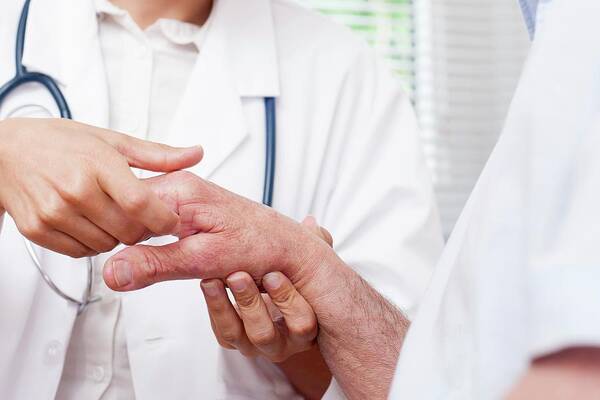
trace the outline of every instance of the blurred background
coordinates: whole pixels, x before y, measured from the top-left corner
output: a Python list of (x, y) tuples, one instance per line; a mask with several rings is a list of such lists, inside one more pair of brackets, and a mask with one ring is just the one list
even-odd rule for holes
[(397, 73), (414, 102), (422, 130), (424, 150), (432, 172), (445, 233), (450, 233), (498, 137), (529, 46), (529, 41), (518, 4), (518, 0), (295, 0), (349, 27), (366, 38)]

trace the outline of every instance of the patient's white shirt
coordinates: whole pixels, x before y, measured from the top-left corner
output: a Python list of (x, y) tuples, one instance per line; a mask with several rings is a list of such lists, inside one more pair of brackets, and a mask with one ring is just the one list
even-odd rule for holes
[(428, 292), (403, 346), (391, 398), (404, 399), (484, 400), (504, 398), (535, 358), (575, 346), (600, 346), (600, 81), (600, 2), (593, 0), (549, 1), (544, 2), (544, 24), (537, 26), (535, 40), (502, 135), (460, 219), (440, 261)]
[[(110, 128), (143, 139), (158, 140), (167, 130), (194, 66), (204, 31), (201, 27), (174, 20), (160, 20), (142, 32), (126, 11), (119, 9), (107, 0), (95, 0), (99, 24), (99, 36), (105, 64), (109, 96)], [(115, 252), (94, 258), (94, 284), (92, 294), (101, 296), (102, 300), (89, 306), (87, 310), (77, 318), (67, 352), (63, 373), (57, 394), (57, 399), (83, 399), (87, 400), (106, 399), (133, 399), (135, 395), (127, 351), (126, 331), (123, 322), (120, 295), (108, 289), (102, 278), (102, 265)]]

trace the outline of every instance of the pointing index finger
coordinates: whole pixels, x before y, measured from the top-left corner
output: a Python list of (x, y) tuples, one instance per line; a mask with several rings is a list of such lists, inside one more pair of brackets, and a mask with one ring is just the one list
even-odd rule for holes
[(157, 195), (146, 185), (135, 176), (127, 164), (123, 162), (120, 168), (108, 168), (99, 172), (98, 180), (98, 184), (106, 194), (114, 200), (129, 217), (145, 226), (151, 232), (158, 235), (164, 235), (173, 233), (179, 221), (178, 215), (169, 209), (167, 205), (159, 199)]

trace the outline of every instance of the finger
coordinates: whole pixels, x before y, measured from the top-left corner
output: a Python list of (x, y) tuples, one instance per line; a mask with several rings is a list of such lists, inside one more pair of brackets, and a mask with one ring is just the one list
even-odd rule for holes
[(149, 233), (146, 227), (128, 217), (124, 212), (110, 197), (100, 190), (99, 190), (93, 201), (85, 202), (81, 204), (81, 212), (94, 224), (121, 243), (128, 245), (133, 245), (147, 238)]
[(213, 250), (215, 246), (210, 239), (210, 234), (199, 233), (174, 243), (163, 246), (154, 246), (138, 245), (126, 248), (107, 260), (104, 267), (104, 280), (111, 289), (118, 291), (128, 291), (140, 289), (158, 282), (177, 279), (218, 278), (221, 268), (221, 252)]
[(236, 348), (222, 340), (218, 334), (217, 328), (211, 315), (209, 315), (210, 322), (211, 324), (211, 328), (220, 346), (226, 349), (231, 350), (235, 350)]
[(203, 147), (197, 146), (186, 148), (177, 148), (158, 143), (138, 139), (133, 137), (108, 130), (99, 129), (96, 135), (112, 146), (124, 156), (125, 156), (130, 166), (143, 169), (159, 172), (168, 172), (188, 168), (200, 162), (203, 156)]
[(142, 224), (152, 232), (158, 235), (172, 234), (179, 221), (178, 216), (164, 203), (159, 198), (150, 188), (137, 178), (126, 164), (118, 168), (106, 169), (99, 174), (98, 183), (102, 190), (119, 205), (126, 214), (134, 220)]
[(333, 238), (329, 231), (324, 228), (319, 226), (316, 220), (313, 216), (308, 216), (303, 220), (302, 224), (305, 228), (309, 229), (312, 233), (319, 237), (327, 243), (333, 248)]
[(238, 349), (243, 354), (248, 357), (256, 356), (256, 350), (247, 337), (242, 321), (240, 317), (230, 301), (223, 283), (220, 279), (202, 281), (201, 286), (209, 313), (213, 326), (213, 330), (220, 344), (225, 347)]
[(251, 343), (263, 353), (269, 356), (275, 356), (282, 353), (285, 346), (285, 342), (279, 331), (274, 325), (268, 310), (254, 281), (250, 275), (244, 272), (236, 272), (228, 277), (226, 281), (232, 292), (235, 298), (242, 321), (247, 335)]
[(105, 253), (114, 249), (119, 243), (116, 239), (92, 223), (86, 218), (74, 215), (72, 216), (68, 216), (55, 225), (54, 228), (59, 231), (77, 239), (80, 243), (98, 253)]
[(318, 330), (317, 318), (312, 308), (304, 298), (297, 291), (293, 285), (286, 276), (279, 272), (272, 272), (264, 276), (262, 280), (263, 285), (275, 306), (279, 309), (285, 321), (287, 327), (290, 340), (296, 344), (307, 348), (310, 347), (316, 338)]
[(38, 233), (34, 235), (28, 235), (26, 231), (21, 231), (25, 237), (26, 237), (34, 243), (48, 250), (74, 258), (78, 258), (89, 257), (97, 255), (97, 252), (89, 248), (70, 236), (61, 232), (54, 230), (50, 230), (42, 234)]

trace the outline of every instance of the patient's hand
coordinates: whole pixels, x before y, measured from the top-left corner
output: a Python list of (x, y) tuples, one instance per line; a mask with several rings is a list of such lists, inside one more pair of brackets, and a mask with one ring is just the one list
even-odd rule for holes
[(198, 278), (205, 279), (224, 279), (238, 271), (244, 271), (250, 274), (256, 282), (260, 282), (265, 274), (275, 271), (283, 272), (298, 289), (310, 283), (320, 270), (322, 256), (331, 252), (328, 245), (308, 228), (278, 213), (270, 208), (244, 198), (186, 172), (176, 172), (146, 181), (158, 196), (179, 215), (181, 224), (177, 230), (181, 241), (161, 247), (138, 245), (124, 250), (109, 259), (105, 265), (104, 278), (108, 286), (119, 291), (135, 290), (165, 280)]
[[(318, 328), (316, 316), (311, 306), (297, 291), (287, 277), (279, 272), (269, 273), (262, 278), (262, 286), (268, 293), (262, 294), (251, 276), (244, 272), (235, 272), (225, 280), (236, 301), (236, 306), (232, 305), (226, 291), (225, 285), (221, 279), (204, 280), (201, 285), (209, 313), (213, 330), (220, 345), (225, 348), (238, 350), (247, 357), (262, 356), (273, 362), (283, 362), (293, 355), (309, 350), (315, 346)], [(304, 226), (331, 246), (332, 238), (328, 232), (318, 226), (313, 217), (307, 217), (302, 224)]]
[[(236, 272), (224, 280), (231, 290), (236, 302), (235, 306), (229, 301), (224, 282), (219, 279), (206, 280), (201, 283), (210, 317), (212, 328), (220, 345), (226, 349), (237, 350), (248, 357), (262, 356), (278, 365), (298, 392), (306, 399), (320, 399), (330, 384), (331, 374), (318, 348), (316, 341), (318, 330), (317, 318), (312, 308), (286, 277), (281, 272), (273, 272), (264, 276), (261, 283), (267, 293), (260, 293), (256, 284), (250, 275), (244, 272)], [(332, 237), (326, 230), (318, 226), (314, 218), (308, 216), (301, 224), (317, 236), (332, 246)]]
[(317, 319), (311, 307), (282, 273), (278, 272), (268, 273), (262, 280), (262, 285), (268, 294), (261, 294), (256, 284), (250, 275), (244, 272), (235, 272), (225, 280), (235, 298), (236, 306), (232, 305), (228, 298), (224, 283), (220, 279), (206, 280), (201, 284), (210, 316), (213, 330), (220, 345), (225, 348), (238, 350), (247, 357), (263, 356), (273, 362), (281, 362), (287, 360), (292, 355), (309, 350), (316, 345), (317, 327)]

